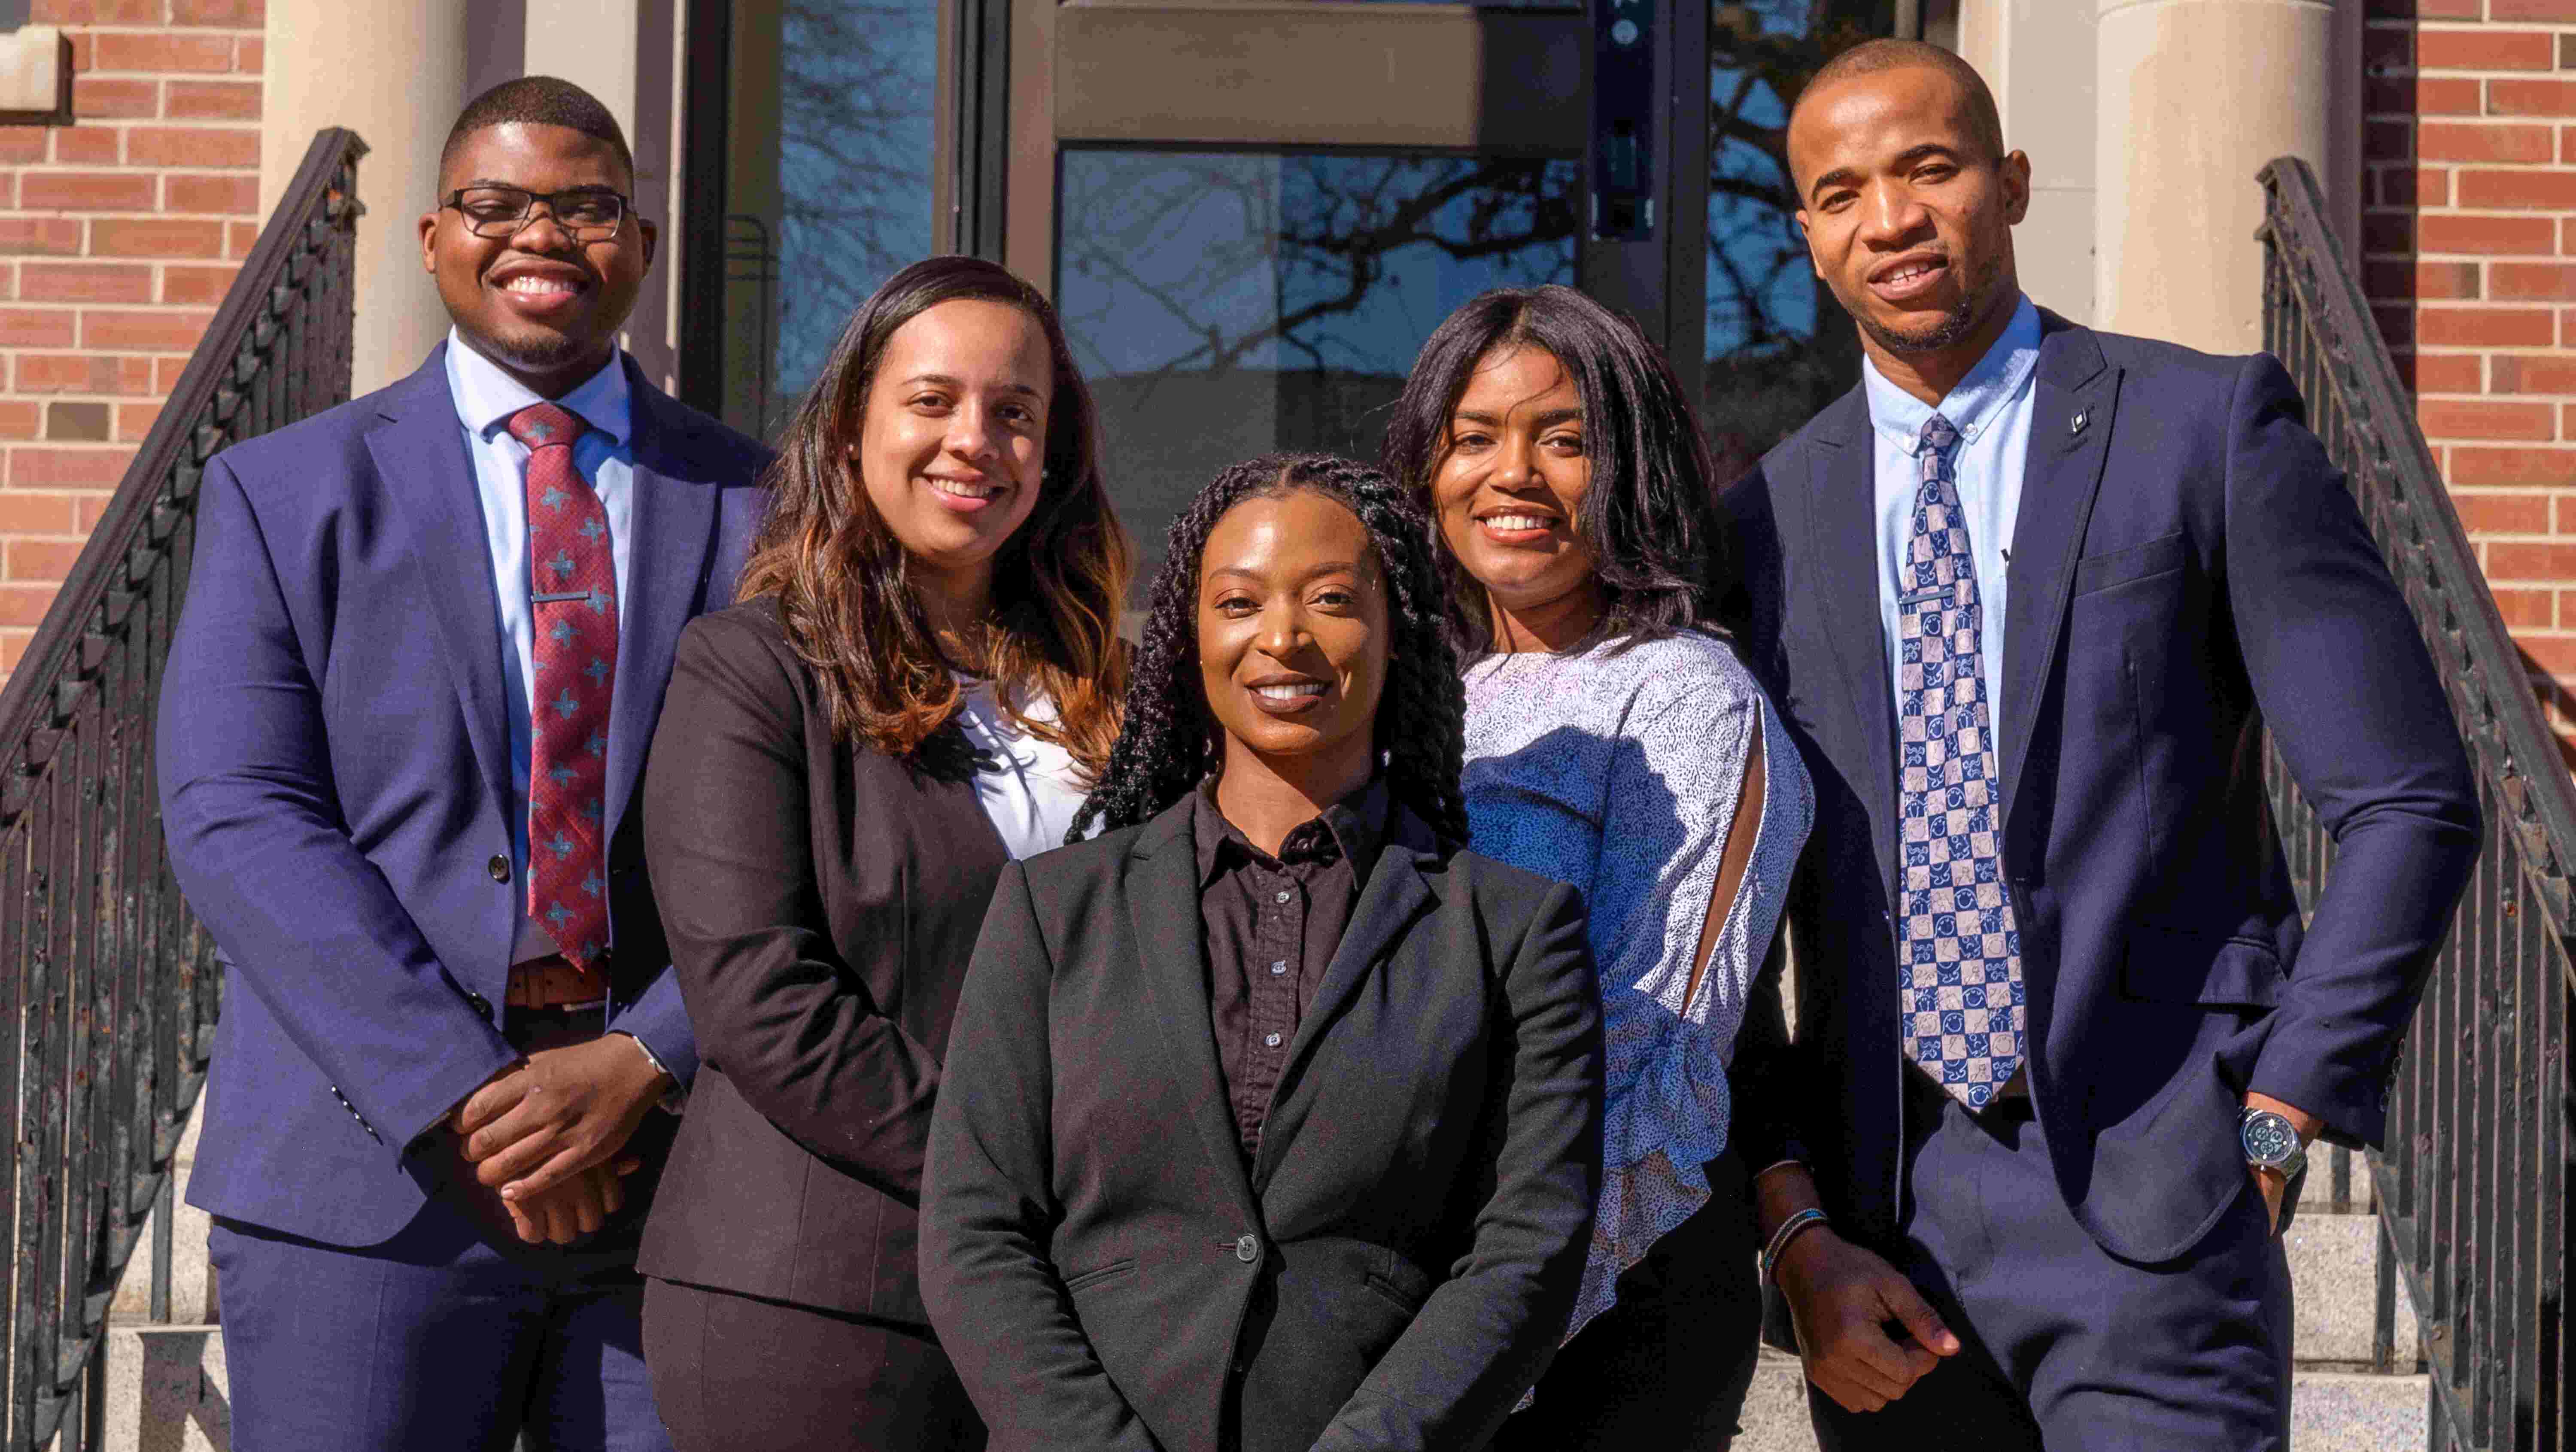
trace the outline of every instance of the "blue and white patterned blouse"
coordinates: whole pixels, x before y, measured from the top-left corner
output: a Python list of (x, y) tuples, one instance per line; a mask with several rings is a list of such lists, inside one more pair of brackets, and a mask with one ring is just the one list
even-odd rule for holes
[[(1730, 1103), (1727, 1073), (1749, 986), (1777, 928), (1791, 871), (1813, 821), (1814, 794), (1797, 752), (1750, 673), (1725, 641), (1688, 632), (1618, 650), (1616, 641), (1568, 656), (1541, 652), (1491, 655), (1467, 667), (1465, 801), (1474, 850), (1581, 890), (1603, 998), (1607, 1069), (1603, 1186), (1583, 1283), (1568, 1336), (1613, 1304), (1618, 1276), (1709, 1198), (1703, 1166), (1726, 1148)], [(1762, 732), (1763, 804), (1754, 851), (1695, 994), (1684, 998), (1757, 731)]]

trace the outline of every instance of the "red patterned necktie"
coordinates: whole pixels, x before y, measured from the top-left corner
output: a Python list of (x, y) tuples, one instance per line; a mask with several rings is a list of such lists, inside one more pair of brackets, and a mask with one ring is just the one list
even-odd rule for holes
[(507, 427), (530, 451), (524, 477), (528, 529), (534, 673), (529, 798), (528, 912), (549, 932), (581, 981), (552, 983), (535, 997), (542, 1002), (583, 1001), (603, 996), (609, 921), (605, 863), (606, 744), (618, 647), (617, 589), (607, 520), (602, 503), (573, 465), (574, 443), (588, 426), (576, 415), (553, 403), (538, 403), (511, 415)]

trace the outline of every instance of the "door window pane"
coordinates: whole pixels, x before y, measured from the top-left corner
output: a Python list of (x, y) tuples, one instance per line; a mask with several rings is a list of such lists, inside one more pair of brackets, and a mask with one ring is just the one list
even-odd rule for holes
[(1712, 6), (1710, 38), (1711, 127), (1703, 416), (1723, 479), (1731, 479), (1857, 381), (1860, 353), (1853, 325), (1813, 272), (1794, 220), (1797, 203), (1784, 152), (1787, 104), (1829, 57), (1863, 41), (1890, 33), (1893, 19), (1889, 0), (1753, 0)]
[(811, 382), (848, 316), (893, 272), (933, 251), (934, 79), (938, 75), (939, 7), (921, 0), (737, 0), (726, 227), (725, 419), (753, 434), (769, 434)]
[(1447, 313), (1485, 288), (1574, 281), (1578, 176), (1573, 160), (1473, 156), (1074, 148), (1061, 157), (1057, 299), (1079, 361), (1102, 407), (1107, 472), (1123, 518), (1154, 565), (1171, 516), (1223, 466), (1272, 450), (1326, 449), (1373, 459), (1393, 401), (1424, 339)]

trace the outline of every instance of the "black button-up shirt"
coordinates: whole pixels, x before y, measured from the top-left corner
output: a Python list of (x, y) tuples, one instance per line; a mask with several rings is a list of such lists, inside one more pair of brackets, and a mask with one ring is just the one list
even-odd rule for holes
[(1373, 782), (1287, 834), (1276, 857), (1263, 852), (1225, 818), (1214, 802), (1212, 784), (1196, 792), (1193, 822), (1201, 896), (1202, 944), (1218, 1058), (1247, 1162), (1257, 1151), (1270, 1101), (1297, 1029), (1338, 948), (1361, 886), (1374, 865), (1384, 832), (1387, 799), (1381, 784)]

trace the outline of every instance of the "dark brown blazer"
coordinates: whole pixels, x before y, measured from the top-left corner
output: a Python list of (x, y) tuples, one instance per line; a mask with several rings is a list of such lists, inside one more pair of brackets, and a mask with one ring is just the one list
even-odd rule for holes
[(1435, 840), (1420, 821), (1399, 809), (1317, 995), (1289, 1047), (1257, 1157), (1245, 1167), (1211, 1031), (1187, 800), (1148, 823), (1005, 868), (971, 968), (933, 1129), (922, 1236), (924, 1293), (943, 1341), (992, 1432), (991, 1448), (1267, 1452), (1481, 1448), (1555, 1351), (1579, 1287), (1598, 1192), (1603, 1068), (1597, 987), (1574, 891)]
[(926, 1321), (915, 1272), (916, 1215), (926, 1141), (954, 1009), (978, 927), (1008, 854), (974, 795), (970, 766), (938, 773), (834, 738), (815, 677), (796, 658), (767, 600), (700, 617), (682, 635), (645, 782), (646, 859), (702, 1059), (643, 1241), (638, 1268), (658, 1278), (915, 1325)]

